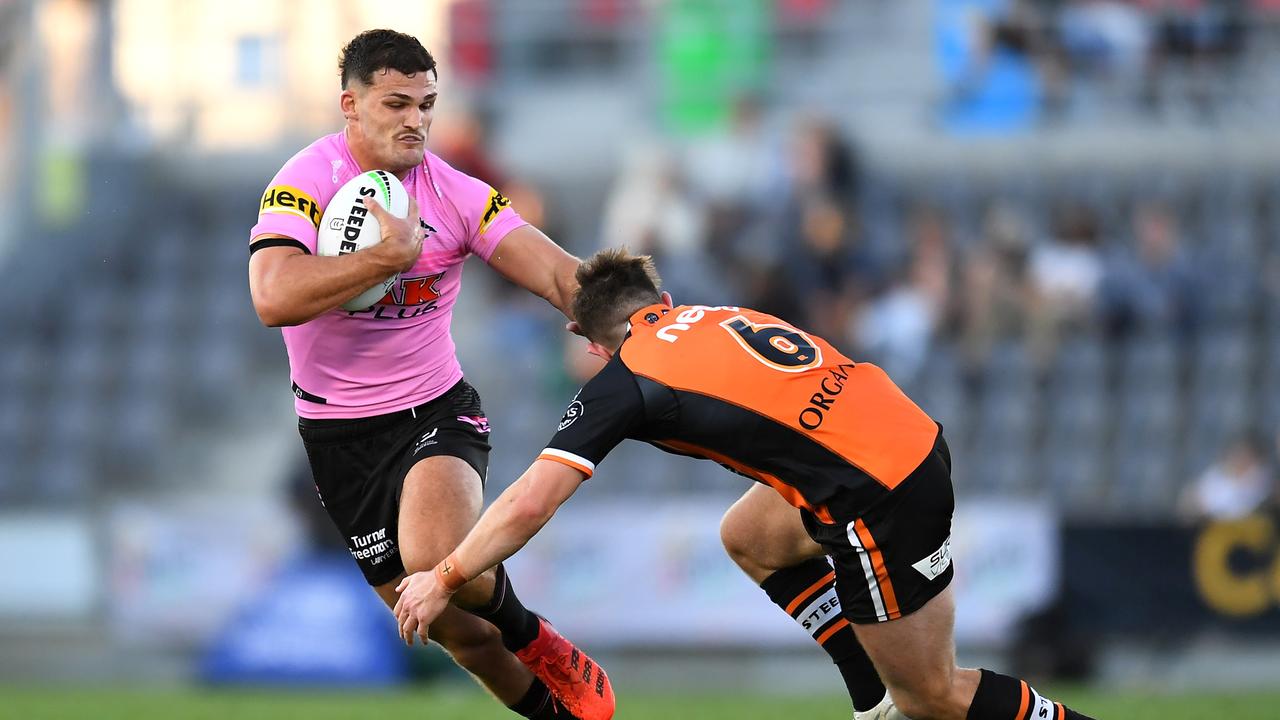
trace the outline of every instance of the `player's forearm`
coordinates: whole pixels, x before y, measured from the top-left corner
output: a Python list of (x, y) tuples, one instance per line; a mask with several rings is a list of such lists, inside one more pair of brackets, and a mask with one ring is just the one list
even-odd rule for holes
[(454, 557), (466, 571), (468, 577), (475, 577), (509, 558), (522, 548), (554, 515), (559, 503), (539, 503), (530, 498), (518, 481), (507, 489), (482, 516), (476, 525), (454, 552)]
[(272, 327), (294, 325), (306, 322), (338, 306), (392, 275), (396, 271), (370, 249), (340, 257), (327, 257), (299, 254), (290, 255), (273, 263), (269, 271), (258, 276), (251, 273), (251, 288), (255, 308), (264, 324)]
[(554, 298), (548, 298), (550, 303), (564, 314), (571, 321), (575, 320), (572, 311), (572, 306), (574, 295), (578, 288), (578, 284), (575, 275), (578, 264), (575, 257), (573, 265), (563, 265), (556, 274), (556, 284)]

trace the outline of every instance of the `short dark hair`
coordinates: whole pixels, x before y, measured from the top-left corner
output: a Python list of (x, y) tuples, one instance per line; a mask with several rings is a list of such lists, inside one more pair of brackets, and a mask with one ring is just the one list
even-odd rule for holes
[(611, 347), (621, 340), (620, 327), (636, 310), (661, 301), (660, 288), (661, 282), (650, 256), (630, 254), (625, 248), (601, 250), (581, 264), (574, 275), (580, 286), (574, 297), (572, 311), (582, 333), (591, 340)]
[(380, 70), (394, 70), (407, 75), (430, 71), (438, 73), (434, 59), (416, 37), (388, 29), (376, 29), (363, 32), (356, 36), (343, 48), (339, 61), (342, 89), (347, 89), (351, 80), (357, 80), (366, 86), (372, 84), (373, 74)]

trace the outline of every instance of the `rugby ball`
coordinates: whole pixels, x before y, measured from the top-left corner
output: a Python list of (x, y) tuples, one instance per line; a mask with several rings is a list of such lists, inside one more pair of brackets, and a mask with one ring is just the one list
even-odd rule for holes
[[(325, 209), (318, 232), (317, 250), (320, 256), (341, 256), (376, 245), (381, 241), (380, 224), (362, 201), (374, 202), (375, 197), (393, 216), (406, 217), (408, 210), (408, 195), (400, 180), (390, 173), (382, 170), (373, 170), (358, 175), (340, 187)], [(343, 304), (342, 308), (349, 311), (365, 310), (384, 297), (399, 277), (397, 273)]]

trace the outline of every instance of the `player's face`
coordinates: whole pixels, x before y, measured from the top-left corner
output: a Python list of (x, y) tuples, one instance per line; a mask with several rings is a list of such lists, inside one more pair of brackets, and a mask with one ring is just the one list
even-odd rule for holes
[(368, 169), (384, 169), (396, 174), (405, 172), (422, 162), (437, 95), (436, 73), (430, 71), (408, 75), (389, 69), (374, 72), (371, 86), (355, 81), (342, 95), (342, 108), (348, 122), (348, 139), (357, 158)]

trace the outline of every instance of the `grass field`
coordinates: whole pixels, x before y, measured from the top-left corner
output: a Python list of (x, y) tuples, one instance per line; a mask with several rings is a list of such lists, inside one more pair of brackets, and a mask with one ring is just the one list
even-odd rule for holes
[[(492, 700), (475, 693), (426, 691), (371, 693), (244, 691), (175, 691), (69, 690), (52, 687), (44, 689), (0, 688), (0, 718), (18, 720), (282, 720), (286, 718), (325, 720), (380, 718), (447, 720), (509, 720), (516, 717), (497, 707)], [(1086, 690), (1052, 689), (1046, 693), (1102, 720), (1167, 720), (1221, 718), (1236, 720), (1275, 720), (1280, 717), (1280, 690), (1267, 692), (1188, 694), (1109, 693)], [(618, 720), (817, 720), (850, 718), (846, 700), (840, 697), (804, 698), (736, 694), (668, 695), (623, 693), (619, 699)]]

